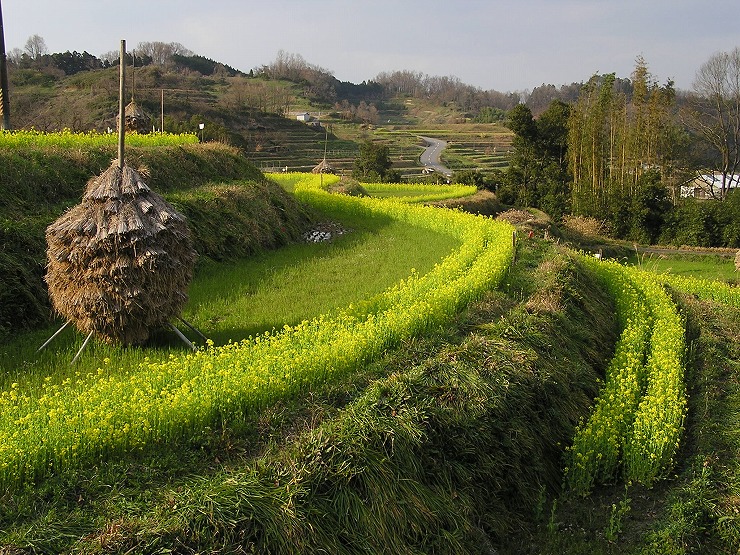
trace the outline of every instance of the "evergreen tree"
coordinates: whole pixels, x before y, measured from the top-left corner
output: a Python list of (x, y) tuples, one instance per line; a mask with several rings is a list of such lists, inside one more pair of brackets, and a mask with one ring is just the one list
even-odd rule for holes
[(359, 151), (359, 156), (355, 159), (352, 177), (357, 180), (369, 182), (378, 181), (399, 181), (400, 177), (399, 173), (391, 169), (392, 165), (390, 158), (388, 146), (380, 143), (375, 143), (369, 140), (360, 144)]

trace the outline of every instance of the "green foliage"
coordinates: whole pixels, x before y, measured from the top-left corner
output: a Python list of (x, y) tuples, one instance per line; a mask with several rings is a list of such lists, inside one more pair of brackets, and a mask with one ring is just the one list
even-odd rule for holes
[(503, 109), (488, 106), (484, 106), (478, 113), (473, 120), (477, 123), (495, 123), (504, 121), (506, 118), (506, 113)]
[(666, 213), (670, 210), (671, 204), (667, 197), (667, 191), (660, 181), (660, 174), (656, 171), (648, 171), (641, 176), (638, 182), (636, 191), (632, 196), (630, 208), (630, 229), (629, 238), (642, 244), (654, 244), (660, 235)]
[(465, 170), (467, 171), (455, 172), (454, 177), (454, 181), (457, 183), (473, 186), (480, 189), (485, 187), (486, 183), (484, 174), (477, 170)]
[(174, 63), (182, 67), (199, 73), (205, 76), (212, 76), (220, 67), (228, 76), (234, 76), (242, 73), (229, 66), (221, 64), (211, 59), (197, 55), (186, 56), (175, 53), (171, 58)]
[(740, 192), (732, 191), (724, 201), (703, 201), (690, 198), (681, 200), (669, 211), (665, 215), (665, 223), (661, 229), (660, 242), (664, 244), (715, 247), (740, 248)]
[(567, 167), (567, 125), (570, 111), (567, 105), (559, 101), (553, 101), (545, 112), (536, 120), (527, 106), (521, 104), (511, 111), (508, 125), (516, 134), (513, 143), (514, 149), (506, 175), (505, 184), (498, 192), (503, 195), (502, 202), (519, 206), (528, 206), (542, 209), (555, 219), (559, 220), (569, 209), (570, 179)]
[(389, 154), (389, 147), (384, 144), (373, 142), (368, 140), (360, 144), (358, 157), (355, 159), (352, 177), (363, 182), (396, 182), (400, 181), (400, 176), (398, 172), (391, 169), (392, 165)]

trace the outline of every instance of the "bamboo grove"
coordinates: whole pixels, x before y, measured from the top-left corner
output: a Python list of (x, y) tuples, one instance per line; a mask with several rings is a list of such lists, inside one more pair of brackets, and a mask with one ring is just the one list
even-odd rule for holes
[(583, 88), (578, 100), (571, 109), (568, 133), (568, 148), (569, 164), (572, 174), (572, 209), (574, 214), (586, 215), (613, 220), (613, 212), (624, 210), (637, 197), (641, 190), (660, 181), (669, 184), (673, 174), (679, 132), (672, 119), (675, 101), (675, 92), (671, 81), (662, 86), (653, 81), (644, 60), (639, 57), (632, 78), (632, 94), (630, 99), (613, 74), (592, 77)]

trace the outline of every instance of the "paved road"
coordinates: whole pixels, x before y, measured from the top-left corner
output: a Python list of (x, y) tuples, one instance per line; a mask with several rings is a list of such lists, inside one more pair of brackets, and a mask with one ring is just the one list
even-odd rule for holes
[(440, 161), (440, 156), (443, 149), (447, 147), (447, 142), (443, 140), (421, 136), (420, 137), (427, 145), (420, 157), (421, 164), (426, 168), (442, 174), (446, 177), (450, 178), (453, 172), (448, 168), (442, 165)]

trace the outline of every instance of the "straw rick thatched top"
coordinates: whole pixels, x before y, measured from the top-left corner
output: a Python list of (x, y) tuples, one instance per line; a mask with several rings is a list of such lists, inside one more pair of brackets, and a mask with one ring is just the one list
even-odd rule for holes
[[(124, 122), (126, 132), (135, 132), (145, 134), (151, 132), (151, 119), (139, 106), (133, 99), (124, 109)], [(116, 126), (118, 129), (119, 119), (118, 114), (116, 117)]]
[(312, 173), (334, 173), (333, 167), (324, 159), (317, 165), (312, 169)]
[(74, 322), (82, 332), (93, 332), (108, 342), (129, 344), (145, 342), (152, 329), (165, 325), (179, 314), (187, 298), (186, 291), (191, 279), (196, 255), (184, 217), (160, 196), (149, 189), (138, 172), (127, 166), (120, 168), (115, 162), (109, 169), (89, 182), (81, 203), (68, 211), (46, 229), (49, 262), (46, 277), (53, 306), (61, 315)]

